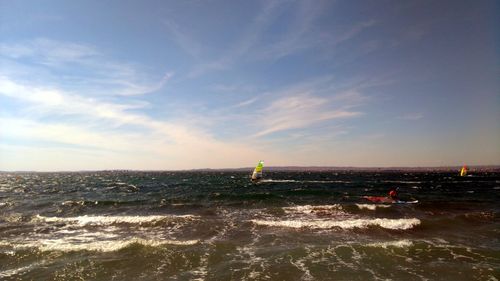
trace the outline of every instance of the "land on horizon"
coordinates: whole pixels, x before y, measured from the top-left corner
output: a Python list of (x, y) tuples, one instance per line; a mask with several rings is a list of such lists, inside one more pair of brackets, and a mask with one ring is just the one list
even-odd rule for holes
[[(429, 172), (438, 172), (457, 171), (463, 166), (451, 166), (418, 166), (412, 167), (406, 166), (396, 167), (369, 167), (337, 166), (269, 166), (264, 168), (265, 172), (290, 171), (308, 171), (312, 172), (345, 171), (366, 171), (368, 172), (379, 171), (383, 172), (388, 171), (394, 171)], [(72, 173), (72, 172), (76, 173), (80, 172), (84, 173), (89, 172), (198, 172), (209, 172), (232, 171), (240, 172), (253, 170), (255, 167), (239, 167), (237, 168), (211, 168), (189, 169), (179, 169), (175, 170), (171, 169), (144, 170), (130, 169), (125, 169), (79, 170), (41, 171), (18, 170), (14, 171), (0, 171), (0, 173)], [(500, 172), (500, 165), (467, 165), (470, 172)]]

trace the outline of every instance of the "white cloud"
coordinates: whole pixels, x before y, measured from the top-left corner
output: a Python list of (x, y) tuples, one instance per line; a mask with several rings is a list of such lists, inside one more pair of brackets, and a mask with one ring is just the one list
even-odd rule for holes
[(249, 56), (248, 53), (252, 54), (262, 35), (268, 26), (270, 26), (273, 20), (280, 11), (280, 9), (287, 1), (265, 1), (263, 6), (250, 25), (242, 29), (242, 36), (234, 44), (229, 46), (220, 57), (206, 61), (196, 65), (190, 72), (188, 75), (189, 78), (195, 78), (208, 72), (216, 70), (222, 70), (230, 68), (238, 60), (245, 56)]
[[(92, 98), (86, 98), (74, 93), (68, 93), (58, 89), (20, 84), (6, 77), (0, 77), (0, 94), (26, 103), (25, 107), (38, 116), (49, 118), (65, 115), (76, 116), (80, 119), (60, 118), (52, 122), (28, 119), (29, 116), (23, 117), (13, 117), (0, 119), (2, 126), (1, 134), (3, 139), (22, 140), (35, 143), (41, 141), (56, 144), (65, 144), (78, 147), (81, 153), (95, 153), (96, 149), (106, 151), (97, 155), (95, 159), (99, 159), (105, 155), (113, 154), (114, 159), (123, 158), (122, 154), (127, 154), (143, 163), (159, 158), (164, 160), (156, 163), (163, 163), (156, 168), (166, 168), (175, 169), (200, 167), (225, 167), (221, 165), (245, 165), (245, 160), (259, 154), (256, 149), (247, 146), (243, 144), (219, 141), (203, 131), (195, 127), (189, 127), (184, 124), (157, 120), (143, 114), (133, 113), (128, 112), (132, 105), (105, 102)], [(135, 125), (141, 130), (127, 129), (125, 134), (120, 128), (128, 128)], [(149, 167), (148, 163), (141, 166), (137, 164), (131, 168)], [(8, 169), (10, 163), (3, 163), (2, 169)], [(28, 155), (17, 155), (30, 161)], [(116, 166), (110, 166), (106, 168), (116, 168)], [(53, 149), (43, 147), (39, 149)]]
[[(9, 169), (9, 163), (22, 163), (15, 157), (23, 157), (27, 162), (35, 159), (27, 153), (37, 148), (39, 157), (55, 153), (64, 158), (60, 152), (54, 152), (55, 147), (78, 154), (73, 157), (82, 161), (81, 165), (75, 165), (73, 169), (86, 169), (93, 168), (170, 169), (247, 166), (250, 159), (272, 159), (278, 163), (283, 163), (295, 153), (288, 147), (279, 147), (281, 141), (271, 142), (265, 137), (281, 131), (300, 141), (306, 139), (316, 140), (324, 144), (339, 135), (347, 133), (341, 122), (331, 121), (357, 117), (364, 114), (355, 108), (365, 103), (369, 99), (361, 93), (365, 87), (370, 87), (373, 81), (360, 81), (341, 83), (331, 76), (318, 77), (280, 89), (259, 93), (253, 88), (240, 84), (231, 85), (240, 89), (247, 88), (249, 97), (219, 111), (211, 109), (206, 116), (201, 112), (188, 111), (163, 120), (150, 116), (147, 111), (148, 102), (138, 95), (131, 99), (128, 95), (150, 92), (162, 87), (172, 75), (167, 73), (159, 82), (142, 84), (131, 78), (139, 71), (133, 65), (109, 60), (96, 50), (86, 52), (84, 48), (75, 48), (73, 52), (67, 52), (60, 56), (52, 55), (54, 65), (33, 66), (29, 64), (23, 65), (23, 75), (8, 70), (0, 70), (0, 95), (7, 99), (14, 99), (20, 105), (17, 111), (5, 109), (0, 117), (2, 128), (1, 134), (8, 142), (0, 140), (0, 154), (11, 155), (0, 163), (0, 169)], [(68, 88), (64, 81), (56, 74), (69, 60), (87, 71), (73, 87)], [(337, 129), (312, 139), (303, 132), (326, 125), (330, 127), (340, 125)], [(120, 99), (113, 98), (113, 94), (95, 94), (86, 84), (96, 84), (97, 92), (120, 93)], [(39, 168), (45, 170), (64, 166), (48, 161)], [(44, 76), (28, 74), (40, 73), (41, 67), (50, 73)], [(218, 90), (232, 90), (228, 85), (219, 85)], [(215, 127), (221, 126), (238, 128), (231, 131), (225, 128), (221, 131)], [(19, 152), (18, 156), (6, 150), (8, 148)], [(126, 160), (125, 154), (136, 161)], [(11, 146), (19, 140), (21, 144)], [(80, 61), (79, 57), (89, 56)]]
[[(93, 46), (84, 44), (52, 40), (44, 37), (19, 43), (0, 43), (0, 56), (9, 59), (27, 58), (31, 63), (20, 66), (14, 62), (8, 60), (3, 62), (4, 65), (0, 71), (0, 75), (10, 76), (20, 73), (12, 73), (18, 69), (23, 69), (26, 80), (33, 81), (35, 77), (48, 83), (52, 82), (61, 88), (73, 88), (78, 87), (79, 90), (85, 90), (87, 94), (128, 96), (146, 94), (160, 90), (173, 75), (173, 72), (167, 72), (153, 79), (135, 66), (131, 64), (117, 62), (109, 59)], [(78, 74), (71, 74), (78, 68)]]
[(162, 22), (167, 28), (169, 33), (172, 37), (171, 39), (184, 50), (189, 54), (194, 57), (198, 57), (201, 51), (201, 44), (196, 41), (192, 36), (189, 36), (187, 31), (173, 21), (171, 20), (163, 20)]
[(259, 137), (273, 133), (286, 130), (303, 128), (313, 124), (329, 120), (344, 118), (350, 118), (358, 116), (362, 114), (361, 112), (344, 110), (345, 109), (331, 109), (330, 99), (316, 97), (305, 92), (304, 94), (296, 95), (279, 99), (263, 110), (260, 124), (262, 124), (263, 129), (254, 136)]
[(308, 2), (310, 1), (301, 1), (294, 8), (294, 13), (287, 31), (275, 41), (269, 44), (263, 43), (260, 45), (256, 53), (256, 57), (260, 59), (278, 59), (280, 58), (321, 43), (321, 39), (316, 35), (319, 33), (315, 29), (315, 21), (317, 20), (323, 15), (325, 3), (320, 1)]
[[(237, 102), (232, 106), (223, 108), (217, 112), (212, 112), (211, 116), (204, 119), (213, 119), (220, 123), (228, 122), (231, 128), (224, 129), (231, 137), (245, 141), (245, 139), (241, 139), (242, 133), (247, 140), (250, 136), (254, 142), (268, 142), (263, 137), (279, 132), (288, 137), (304, 135), (302, 133), (326, 125), (330, 126), (342, 124), (344, 120), (361, 116), (366, 114), (359, 108), (372, 100), (362, 92), (371, 86), (381, 84), (371, 80), (359, 80), (340, 83), (332, 76), (321, 76), (275, 90), (260, 92), (254, 92), (251, 96)], [(280, 142), (281, 136), (273, 135), (271, 139), (276, 140), (276, 146)], [(346, 128), (335, 130), (347, 133)], [(327, 132), (317, 132), (322, 136)]]
[(88, 45), (66, 42), (61, 42), (43, 38), (39, 38), (34, 40), (28, 41), (22, 43), (8, 44), (6, 43), (0, 44), (0, 53), (3, 56), (9, 57), (17, 59), (17, 58), (28, 57), (35, 58), (35, 63), (54, 65), (72, 62), (78, 62), (88, 58), (100, 55), (94, 47)]
[(136, 134), (102, 132), (97, 130), (93, 130), (82, 124), (77, 125), (73, 124), (69, 125), (60, 123), (49, 124), (27, 119), (13, 118), (0, 118), (0, 123), (2, 126), (1, 136), (5, 138), (29, 140), (31, 142), (41, 142), (60, 144), (73, 145), (81, 149), (86, 149), (93, 150), (98, 149), (124, 152), (125, 151), (135, 150), (139, 149), (143, 151), (138, 144), (141, 142), (141, 138)]
[(248, 106), (249, 105), (253, 104), (259, 100), (259, 98), (258, 97), (254, 97), (239, 103), (234, 106), (235, 108)]
[[(328, 46), (327, 54), (332, 52), (336, 46), (355, 37), (366, 29), (376, 24), (374, 20), (363, 21), (350, 26), (346, 26), (334, 33), (329, 29), (323, 30), (318, 27), (317, 22), (328, 16), (325, 12), (331, 3), (327, 1), (316, 1), (312, 2), (306, 1), (265, 1), (259, 12), (247, 26), (243, 26), (241, 34), (234, 42), (229, 42), (220, 56), (203, 60), (195, 65), (187, 75), (188, 78), (195, 78), (212, 71), (218, 71), (230, 69), (239, 63), (267, 60), (276, 60), (286, 56), (292, 55), (307, 49), (320, 49), (324, 51), (324, 47)], [(168, 28), (174, 39), (187, 52), (198, 57), (200, 53), (200, 45), (185, 27), (181, 27), (170, 19), (163, 22)], [(278, 34), (274, 34), (271, 39), (266, 36), (275, 22), (279, 22), (285, 12), (287, 16), (287, 29)]]
[[(246, 166), (246, 160), (260, 154), (257, 149), (243, 144), (217, 140), (205, 129), (201, 129), (177, 116), (175, 121), (160, 120), (149, 116), (143, 108), (149, 104), (136, 96), (132, 101), (125, 96), (148, 93), (160, 89), (173, 74), (168, 73), (158, 82), (137, 83), (137, 67), (108, 59), (94, 48), (79, 44), (38, 39), (21, 43), (1, 45), (3, 64), (17, 67), (1, 68), (0, 73), (0, 99), (16, 100), (16, 109), (7, 108), (0, 104), (0, 146), (0, 154), (5, 156), (0, 163), (0, 169), (13, 169), (12, 163), (24, 163), (27, 169), (36, 158), (29, 153), (36, 151), (33, 155), (50, 155), (54, 150), (61, 151), (69, 150), (80, 155), (65, 156), (66, 162), (75, 157), (82, 159), (82, 165), (73, 166), (86, 169), (99, 168), (127, 168), (142, 169), (155, 167), (159, 169), (166, 168), (172, 169), (235, 166)], [(75, 77), (70, 77), (71, 87), (66, 86), (65, 78), (59, 73), (67, 68), (82, 69), (86, 72)], [(56, 165), (50, 161), (45, 161), (38, 166), (38, 170), (66, 169), (66, 165)], [(22, 56), (38, 64), (8, 61)], [(119, 100), (107, 98), (116, 94), (123, 96)], [(137, 161), (131, 164), (123, 154)], [(19, 141), (22, 145), (11, 145)], [(108, 163), (103, 166), (94, 163)], [(96, 88), (88, 88), (91, 84)], [(12, 151), (19, 151), (13, 155)]]

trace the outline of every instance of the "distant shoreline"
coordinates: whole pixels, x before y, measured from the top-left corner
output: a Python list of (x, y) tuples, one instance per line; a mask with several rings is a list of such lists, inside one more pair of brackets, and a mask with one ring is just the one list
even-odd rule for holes
[[(369, 172), (452, 172), (460, 170), (461, 166), (448, 166), (426, 167), (347, 167), (325, 166), (272, 166), (268, 167), (265, 167), (266, 172), (288, 172), (341, 172), (346, 171)], [(250, 171), (254, 169), (254, 167), (243, 167), (241, 168), (202, 168), (198, 169), (162, 170), (144, 170), (122, 169), (100, 170), (48, 171), (24, 171), (20, 170), (14, 171), (0, 171), (0, 173), (72, 173), (109, 172), (239, 172)], [(468, 167), (471, 172), (500, 172), (500, 165), (472, 165)]]
[[(399, 171), (420, 171), (424, 172), (429, 171), (455, 171), (460, 170), (461, 166), (453, 166), (431, 167), (340, 167), (318, 166), (271, 166), (269, 167), (265, 167), (265, 171), (312, 171), (316, 172), (329, 171), (362, 171), (373, 172), (380, 171), (384, 172)], [(496, 171), (500, 172), (500, 165), (486, 165), (482, 166), (478, 165), (479, 166), (466, 166), (472, 171)], [(248, 167), (244, 168), (212, 169), (197, 169), (183, 170), (186, 171), (244, 171), (251, 170), (255, 167)]]

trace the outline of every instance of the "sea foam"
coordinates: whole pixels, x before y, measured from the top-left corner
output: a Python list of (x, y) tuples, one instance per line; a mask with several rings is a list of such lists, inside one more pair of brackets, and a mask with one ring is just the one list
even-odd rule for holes
[(101, 225), (124, 224), (137, 224), (139, 225), (149, 223), (154, 223), (162, 221), (182, 218), (187, 219), (192, 219), (197, 218), (197, 216), (191, 215), (160, 215), (138, 216), (86, 216), (88, 215), (73, 217), (47, 217), (38, 215), (33, 219), (36, 221), (50, 222), (54, 222), (73, 223), (81, 226), (92, 225)]
[(405, 248), (413, 246), (413, 242), (409, 240), (404, 239), (404, 240), (389, 241), (383, 242), (376, 242), (367, 244), (366, 246), (371, 247), (378, 247), (383, 248), (385, 249), (390, 247), (399, 248)]
[(288, 213), (309, 213), (321, 211), (325, 211), (342, 210), (342, 206), (339, 204), (335, 204), (331, 205), (301, 205), (297, 206), (283, 207), (283, 210)]
[(355, 204), (360, 210), (365, 209), (374, 211), (375, 210), (378, 208), (387, 208), (392, 206), (385, 204)]
[(258, 225), (279, 227), (298, 228), (323, 229), (338, 228), (344, 229), (363, 228), (374, 226), (385, 228), (385, 229), (402, 230), (410, 229), (420, 224), (420, 220), (415, 218), (403, 219), (393, 219), (378, 218), (374, 219), (359, 219), (337, 220), (309, 220), (305, 221), (299, 220), (282, 220), (278, 221), (260, 220), (250, 220), (254, 223)]
[(199, 240), (176, 240), (154, 239), (154, 240), (139, 238), (132, 238), (120, 240), (110, 240), (94, 241), (90, 242), (78, 240), (75, 241), (74, 237), (68, 237), (70, 238), (52, 239), (44, 239), (36, 240), (31, 242), (13, 245), (15, 249), (32, 248), (36, 248), (41, 251), (58, 251), (62, 252), (83, 251), (87, 251), (108, 252), (117, 251), (135, 244), (139, 244), (145, 246), (155, 247), (167, 245), (193, 245), (199, 243)]

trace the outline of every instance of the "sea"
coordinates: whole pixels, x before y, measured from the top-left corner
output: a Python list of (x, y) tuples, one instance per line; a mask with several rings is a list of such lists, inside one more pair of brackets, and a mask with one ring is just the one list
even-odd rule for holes
[[(0, 280), (500, 280), (500, 171), (478, 172), (461, 178), (456, 171), (264, 171), (264, 180), (256, 184), (250, 183), (250, 171), (203, 171), (147, 172), (121, 171), (46, 173), (0, 173)], [(374, 204), (363, 196), (386, 196), (391, 188), (398, 188), (400, 200), (419, 200), (413, 204)]]

